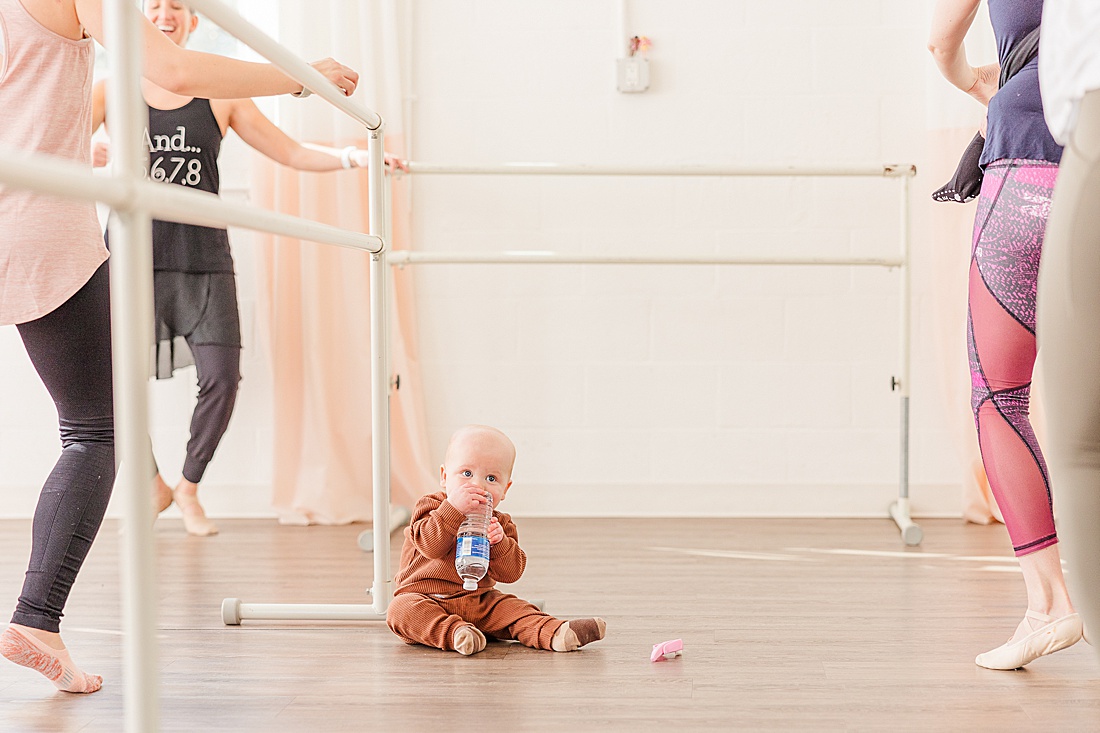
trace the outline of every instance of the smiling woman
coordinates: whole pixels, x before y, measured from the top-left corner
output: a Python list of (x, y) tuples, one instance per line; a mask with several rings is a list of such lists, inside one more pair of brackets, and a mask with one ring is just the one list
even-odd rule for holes
[[(200, 20), (196, 29), (190, 34), (187, 45), (189, 49), (235, 58), (245, 58), (247, 51), (238, 40), (200, 14), (194, 13)], [(109, 52), (97, 43), (94, 77), (96, 82), (106, 78), (109, 72), (108, 58)], [(239, 6), (239, 0), (221, 0), (226, 5), (236, 11)], [(145, 7), (161, 4), (159, 0), (149, 0)], [(186, 5), (185, 4), (164, 2), (165, 5)], [(2, 38), (0, 38), (0, 54), (2, 54)], [(257, 57), (252, 56), (252, 61)]]
[[(217, 534), (217, 526), (207, 518), (197, 496), (199, 485), (228, 427), (236, 403), (243, 345), (234, 262), (226, 230), (154, 220), (152, 227), (157, 378), (171, 378), (177, 370), (194, 364), (198, 386), (197, 401), (191, 411), (190, 432), (180, 479), (173, 490), (158, 472), (155, 479), (157, 512), (175, 503), (181, 511), (187, 533), (200, 536)], [(251, 99), (207, 99), (200, 96), (178, 94), (144, 79), (141, 90), (148, 112), (143, 144), (149, 155), (149, 175), (153, 180), (219, 195), (222, 186), (218, 160), (224, 136), (232, 128), (246, 144), (277, 162), (299, 170), (332, 171), (366, 166), (366, 151), (349, 146), (342, 149), (300, 144), (287, 136), (263, 115)], [(187, 4), (178, 0), (145, 0), (144, 13), (149, 22), (177, 48), (188, 46), (195, 32), (205, 25)], [(107, 122), (106, 98), (108, 82), (99, 82), (93, 89), (91, 130)], [(94, 163), (101, 166), (109, 160), (109, 146), (97, 144)]]

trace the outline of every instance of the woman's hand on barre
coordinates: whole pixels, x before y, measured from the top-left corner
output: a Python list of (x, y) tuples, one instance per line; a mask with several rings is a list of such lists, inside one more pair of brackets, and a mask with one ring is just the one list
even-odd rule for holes
[(357, 87), (359, 75), (356, 71), (330, 58), (325, 58), (310, 65), (321, 73), (341, 90), (345, 96), (351, 96)]
[[(387, 169), (408, 172), (407, 161), (398, 157), (388, 153), (384, 153), (384, 163)], [(362, 168), (366, 168), (369, 163), (369, 158), (368, 151), (364, 149), (355, 149), (350, 156), (353, 167)]]

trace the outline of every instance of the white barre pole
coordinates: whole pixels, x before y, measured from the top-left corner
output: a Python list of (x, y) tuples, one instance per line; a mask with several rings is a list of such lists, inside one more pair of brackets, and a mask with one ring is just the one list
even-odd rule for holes
[[(122, 547), (123, 696), (125, 730), (129, 733), (154, 733), (158, 730), (160, 694), (155, 596), (156, 581), (151, 491), (154, 468), (149, 444), (148, 419), (149, 336), (153, 333), (153, 308), (151, 218), (138, 201), (111, 219), (113, 252), (110, 261), (113, 385), (117, 485), (121, 488), (124, 508)], [(142, 63), (138, 14), (128, 0), (111, 0), (104, 4), (105, 28), (110, 44), (110, 67), (113, 80), (107, 102), (115, 136), (116, 178), (112, 183), (125, 189), (125, 180), (143, 176), (144, 157), (140, 145), (144, 107), (140, 102), (140, 71)]]
[(349, 231), (249, 205), (225, 201), (214, 194), (133, 178), (126, 179), (96, 175), (83, 166), (58, 160), (44, 155), (14, 155), (3, 153), (0, 157), (0, 180), (15, 186), (44, 193), (83, 200), (104, 202), (117, 213), (140, 209), (155, 218), (195, 225), (218, 227), (229, 226), (261, 231), (278, 235), (373, 252), (381, 251), (383, 245), (381, 237)]
[(868, 266), (890, 268), (901, 267), (905, 262), (899, 257), (859, 257), (795, 256), (789, 257), (767, 256), (690, 256), (592, 255), (549, 252), (441, 253), (406, 251), (390, 252), (388, 259), (390, 264), (398, 267), (423, 264), (544, 264), (577, 265), (778, 265), (805, 266)]
[[(374, 610), (384, 617), (393, 591), (390, 564), (390, 400), (391, 378), (388, 354), (390, 341), (388, 335), (389, 313), (387, 252), (383, 251), (373, 254), (370, 265), (371, 380), (372, 392), (372, 461), (374, 552), (374, 578), (371, 593)], [(369, 133), (368, 144), (369, 166), (369, 187), (368, 196), (369, 229), (372, 234), (383, 236), (387, 229), (386, 188), (384, 178), (384, 152), (383, 127)]]
[[(237, 598), (225, 598), (221, 606), (223, 623), (237, 626), (244, 620), (310, 620), (371, 621), (384, 620), (392, 592), (392, 578), (390, 568), (390, 393), (391, 385), (388, 358), (388, 323), (389, 319), (387, 285), (389, 270), (385, 248), (372, 254), (370, 266), (371, 394), (374, 580), (370, 592), (372, 604), (269, 604), (243, 603)], [(388, 222), (384, 173), (384, 130), (380, 125), (378, 129), (368, 131), (369, 184), (368, 199), (369, 226), (371, 234), (381, 238), (387, 230)]]
[(910, 416), (909, 411), (911, 371), (911, 263), (910, 187), (908, 178), (902, 178), (901, 185), (900, 232), (901, 257), (906, 263), (901, 272), (900, 321), (901, 338), (900, 343), (900, 382), (894, 382), (900, 394), (900, 446), (899, 491), (897, 500), (889, 506), (888, 512), (898, 527), (905, 545), (918, 546), (923, 538), (923, 530), (912, 520), (909, 493), (909, 470)]
[[(409, 161), (409, 174), (456, 175), (541, 175), (584, 176), (655, 176), (754, 177), (913, 177), (916, 173), (916, 166), (909, 164), (889, 164), (842, 166), (752, 165), (610, 165), (560, 164), (536, 162), (513, 162), (497, 164), (440, 164)], [(394, 175), (403, 175), (401, 171), (395, 171)]]
[(244, 603), (234, 598), (226, 598), (222, 605), (222, 620), (227, 625), (239, 625), (243, 619), (258, 619), (280, 621), (372, 621), (385, 620), (385, 613), (377, 613), (373, 605), (359, 604), (280, 604)]
[(188, 0), (188, 4), (195, 10), (205, 15), (225, 31), (243, 42), (263, 57), (277, 66), (307, 89), (323, 98), (335, 107), (362, 124), (369, 130), (381, 128), (382, 120), (378, 114), (363, 106), (352, 102), (330, 81), (306, 62), (289, 51), (233, 10), (217, 0)]

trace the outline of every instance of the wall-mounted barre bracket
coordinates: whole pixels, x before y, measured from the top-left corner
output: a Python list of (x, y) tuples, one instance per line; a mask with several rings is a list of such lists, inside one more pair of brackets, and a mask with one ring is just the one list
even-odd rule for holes
[(917, 169), (915, 165), (911, 164), (886, 164), (883, 169), (883, 176), (888, 177), (914, 177), (917, 173)]

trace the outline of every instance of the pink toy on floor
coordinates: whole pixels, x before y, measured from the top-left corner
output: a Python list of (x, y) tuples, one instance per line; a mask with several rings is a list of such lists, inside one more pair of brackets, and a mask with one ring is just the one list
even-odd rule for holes
[(670, 659), (682, 655), (683, 643), (681, 638), (660, 643), (654, 645), (651, 655), (651, 662), (656, 662)]

